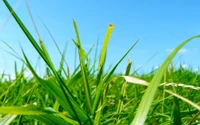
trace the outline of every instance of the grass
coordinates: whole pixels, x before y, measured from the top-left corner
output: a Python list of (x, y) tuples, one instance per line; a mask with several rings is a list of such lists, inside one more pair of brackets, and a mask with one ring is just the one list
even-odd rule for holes
[[(120, 63), (139, 41), (136, 41), (130, 48), (109, 71), (105, 72), (104, 67), (106, 60), (107, 47), (114, 28), (113, 24), (109, 24), (105, 37), (99, 58), (99, 64), (97, 61), (97, 54), (92, 65), (88, 58), (88, 53), (86, 53), (82, 47), (77, 25), (75, 19), (73, 22), (76, 38), (72, 40), (77, 48), (79, 60), (79, 65), (77, 66), (75, 71), (70, 74), (69, 68), (65, 69), (64, 65), (68, 66), (68, 65), (64, 58), (65, 50), (62, 54), (57, 45), (61, 58), (59, 69), (56, 69), (46, 48), (38, 33), (38, 42), (34, 39), (7, 1), (3, 0), (6, 6), (20, 27), (40, 56), (42, 60), (46, 63), (46, 74), (44, 77), (40, 77), (36, 72), (22, 48), (23, 59), (14, 54), (15, 50), (11, 47), (7, 45), (13, 52), (12, 54), (24, 63), (19, 73), (17, 70), (17, 66), (15, 63), (15, 79), (4, 79), (4, 73), (0, 78), (1, 83), (0, 84), (0, 124), (4, 125), (11, 124), (15, 124), (19, 125), (26, 124), (35, 124), (33, 125), (46, 124), (56, 125), (71, 124), (75, 125), (82, 124), (93, 125), (122, 124), (141, 125), (146, 124), (150, 125), (159, 124), (165, 125), (172, 124), (176, 125), (187, 124), (199, 124), (200, 105), (199, 107), (200, 99), (198, 95), (200, 79), (200, 75), (195, 73), (190, 69), (185, 69), (181, 67), (177, 69), (173, 68), (172, 60), (179, 50), (186, 44), (192, 40), (200, 37), (200, 35), (192, 37), (183, 42), (173, 50), (169, 56), (165, 59), (159, 69), (148, 74), (136, 75), (137, 71), (130, 72), (132, 64), (130, 60), (128, 62), (125, 74), (116, 75), (114, 72)], [(33, 77), (29, 78), (25, 77), (24, 72), (28, 68), (33, 75)], [(37, 32), (38, 32), (34, 22), (33, 18), (31, 18)], [(30, 9), (28, 9), (31, 17)], [(97, 64), (98, 69), (95, 68)]]

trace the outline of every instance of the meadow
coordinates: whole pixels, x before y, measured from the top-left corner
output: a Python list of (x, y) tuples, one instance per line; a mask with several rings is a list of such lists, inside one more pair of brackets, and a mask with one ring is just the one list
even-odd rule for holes
[[(29, 32), (15, 12), (6, 0), (2, 0), (18, 24), (46, 65), (46, 73), (43, 77), (39, 76), (26, 55), (26, 52), (21, 48), (23, 58), (16, 56), (13, 48), (7, 45), (10, 49), (12, 55), (24, 63), (20, 71), (17, 71), (17, 65), (15, 65), (15, 79), (4, 79), (5, 74), (0, 75), (0, 125), (39, 125), (43, 124), (52, 125), (94, 125), (106, 125), (110, 124), (121, 125), (144, 125), (142, 124), (151, 125), (195, 125), (200, 124), (200, 108), (199, 104), (200, 100), (198, 93), (200, 89), (200, 74), (193, 72), (191, 68), (186, 69), (181, 66), (178, 68), (174, 68), (173, 59), (181, 48), (192, 40), (200, 37), (200, 35), (194, 36), (184, 41), (172, 51), (159, 68), (149, 73), (139, 74), (137, 70), (133, 71), (131, 69), (132, 64), (131, 60), (127, 60), (127, 67), (124, 74), (116, 74), (115, 71), (121, 62), (134, 47), (138, 41), (135, 42), (119, 60), (109, 71), (105, 71), (106, 55), (110, 37), (114, 28), (114, 24), (109, 24), (100, 54), (95, 56), (93, 61), (89, 60), (88, 53), (82, 47), (77, 25), (75, 19), (73, 22), (76, 38), (72, 39), (77, 48), (79, 60), (79, 64), (75, 70), (71, 72), (65, 59), (65, 49), (62, 53), (58, 47), (61, 56), (59, 69), (56, 69), (43, 42), (38, 35), (37, 41)], [(28, 69), (32, 73), (33, 77), (27, 77), (24, 72)], [(97, 47), (95, 50), (90, 50), (97, 52)]]

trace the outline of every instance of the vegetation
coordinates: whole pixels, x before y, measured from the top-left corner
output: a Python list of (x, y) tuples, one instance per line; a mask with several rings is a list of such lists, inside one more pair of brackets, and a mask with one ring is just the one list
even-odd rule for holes
[[(192, 37), (185, 41), (175, 48), (159, 68), (159, 69), (148, 74), (136, 75), (138, 71), (131, 72), (131, 62), (129, 59), (125, 74), (117, 75), (114, 72), (117, 67), (120, 63), (136, 44), (137, 40), (118, 62), (109, 71), (105, 72), (104, 68), (106, 57), (108, 43), (114, 27), (114, 25), (110, 24), (107, 30), (99, 59), (99, 63), (97, 64), (97, 56), (93, 64), (89, 61), (87, 53), (83, 50), (80, 39), (76, 22), (74, 19), (73, 23), (76, 35), (76, 39), (72, 39), (78, 51), (79, 61), (79, 65), (74, 72), (70, 73), (69, 68), (65, 69), (64, 67), (67, 63), (64, 58), (65, 52), (61, 53), (61, 59), (59, 69), (55, 68), (42, 40), (40, 38), (38, 33), (39, 43), (35, 40), (6, 0), (3, 1), (22, 30), (41, 57), (46, 64), (46, 74), (44, 77), (40, 77), (36, 72), (22, 48), (23, 59), (13, 54), (24, 63), (20, 72), (15, 70), (15, 79), (4, 79), (4, 74), (1, 75), (0, 80), (0, 124), (4, 125), (11, 124), (19, 125), (28, 124), (41, 125), (39, 124), (56, 125), (66, 125), (71, 124), (75, 125), (82, 124), (93, 125), (122, 124), (141, 125), (145, 124), (149, 125), (160, 124), (166, 125), (171, 124), (178, 125), (185, 124), (192, 125), (199, 124), (200, 120), (199, 116), (200, 112), (200, 107), (199, 105), (200, 99), (198, 95), (200, 80), (200, 75), (182, 67), (175, 69), (173, 68), (172, 59), (183, 46), (192, 40), (200, 37), (200, 35)], [(24, 72), (27, 67), (34, 76), (30, 78), (25, 76)], [(13, 52), (15, 51), (9, 46)], [(18, 67), (15, 64), (15, 69)], [(96, 69), (96, 64), (99, 69)]]

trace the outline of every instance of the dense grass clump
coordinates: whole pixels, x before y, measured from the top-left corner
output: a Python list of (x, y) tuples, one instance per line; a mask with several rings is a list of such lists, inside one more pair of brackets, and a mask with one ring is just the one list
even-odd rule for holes
[[(56, 125), (66, 125), (70, 124), (75, 125), (81, 124), (82, 125), (100, 125), (115, 124), (124, 125), (128, 124), (135, 125), (141, 125), (145, 124), (149, 125), (160, 124), (166, 125), (171, 124), (177, 125), (184, 124), (199, 124), (199, 120), (200, 108), (199, 104), (200, 100), (198, 93), (200, 89), (199, 85), (200, 75), (182, 67), (174, 69), (171, 62), (174, 57), (183, 46), (192, 40), (200, 37), (199, 35), (188, 39), (175, 48), (158, 69), (148, 74), (136, 75), (137, 71), (131, 72), (132, 63), (129, 59), (125, 74), (116, 75), (114, 72), (120, 63), (132, 49), (136, 45), (137, 40), (129, 49), (109, 71), (105, 72), (104, 67), (106, 58), (107, 48), (114, 26), (113, 24), (109, 24), (105, 37), (99, 58), (95, 57), (94, 63), (91, 63), (87, 54), (82, 47), (77, 25), (75, 20), (73, 20), (74, 30), (75, 28), (76, 39), (72, 39), (78, 51), (79, 64), (73, 73), (69, 70), (67, 63), (64, 58), (65, 52), (63, 53), (58, 49), (61, 55), (60, 65), (58, 69), (56, 69), (46, 48), (38, 32), (38, 42), (34, 39), (7, 1), (3, 0), (6, 6), (18, 24), (46, 65), (46, 75), (43, 77), (38, 75), (36, 71), (30, 63), (28, 58), (22, 48), (23, 59), (19, 58), (25, 66), (22, 67), (20, 73), (15, 69), (15, 78), (4, 80), (4, 73), (0, 78), (0, 124), (4, 125), (11, 124), (17, 125), (28, 124), (41, 125), (39, 124)], [(29, 70), (33, 76), (31, 77), (26, 77), (24, 71)]]

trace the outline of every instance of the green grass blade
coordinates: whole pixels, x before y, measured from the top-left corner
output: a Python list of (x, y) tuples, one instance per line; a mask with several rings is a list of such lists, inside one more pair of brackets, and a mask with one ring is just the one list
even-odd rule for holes
[(48, 114), (44, 114), (46, 115), (33, 115), (32, 117), (46, 124), (47, 125), (72, 125), (70, 123), (62, 119), (61, 118), (54, 115)]
[[(64, 53), (63, 55), (56, 41), (48, 28), (42, 20), (40, 17), (40, 19), (45, 28), (49, 34), (53, 41), (56, 46), (56, 47), (60, 54), (62, 58), (62, 62), (64, 62), (67, 67), (68, 78), (70, 75), (69, 66), (64, 57), (65, 55), (64, 56), (65, 52)], [(64, 51), (66, 51), (67, 47), (67, 45), (65, 49)]]
[(101, 94), (103, 86), (102, 78), (103, 70), (105, 62), (107, 50), (108, 43), (110, 39), (110, 37), (114, 28), (114, 25), (112, 24), (111, 23), (108, 27), (104, 41), (102, 48), (100, 59), (98, 69), (98, 71), (96, 83), (97, 87), (96, 96), (94, 100), (94, 103), (92, 109), (92, 114), (94, 114), (99, 104)]
[(173, 113), (173, 124), (176, 125), (182, 125), (181, 119), (181, 115), (180, 110), (179, 102), (178, 98), (174, 97), (174, 101), (172, 102), (174, 102)]
[(43, 87), (44, 85), (44, 87), (49, 93), (57, 98), (59, 102), (65, 110), (69, 112), (69, 114), (75, 117), (79, 120), (80, 117), (81, 121), (85, 121), (88, 120), (88, 116), (86, 114), (75, 101), (71, 96), (67, 97), (69, 96), (64, 95), (63, 91), (56, 82), (56, 81), (51, 79), (45, 80), (41, 79), (36, 73), (32, 67), (26, 56), (24, 52), (23, 51), (24, 59), (25, 57), (27, 67), (28, 67), (34, 76)]
[(17, 117), (17, 115), (13, 115), (9, 114), (7, 115), (2, 118), (0, 118), (0, 125), (10, 125), (13, 120)]
[(57, 113), (53, 111), (48, 109), (40, 108), (42, 107), (32, 106), (18, 107), (14, 107), (15, 106), (11, 107), (0, 107), (0, 114), (9, 114), (24, 115), (33, 115), (37, 114), (38, 115), (49, 114), (53, 114)]
[(77, 41), (76, 43), (74, 39), (73, 41), (77, 47), (78, 49), (79, 58), (80, 64), (82, 75), (84, 90), (84, 92), (86, 100), (86, 105), (89, 112), (91, 115), (91, 92), (88, 80), (88, 73), (86, 71), (87, 67), (85, 65), (85, 58), (88, 62), (88, 58), (87, 55), (83, 49), (82, 48), (79, 35), (77, 25), (75, 20), (73, 20), (74, 27), (76, 35)]
[(101, 78), (102, 74), (103, 74), (103, 70), (106, 58), (107, 49), (108, 43), (110, 39), (112, 32), (114, 28), (114, 25), (112, 24), (111, 23), (108, 27), (104, 41), (101, 52), (99, 64), (98, 69), (97, 81), (97, 85), (100, 84), (101, 80), (100, 82)]
[(182, 47), (190, 41), (196, 38), (200, 38), (200, 35), (196, 36), (195, 36), (188, 39), (175, 48), (163, 63), (151, 81), (150, 84), (147, 89), (143, 97), (142, 98), (141, 103), (140, 103), (136, 114), (135, 117), (132, 122), (131, 125), (143, 125), (145, 121), (150, 108), (152, 102), (157, 89), (159, 84), (160, 84), (162, 78), (165, 71), (166, 71), (168, 66), (174, 57)]
[[(118, 124), (118, 121), (120, 121), (120, 114), (122, 111), (124, 103), (124, 98), (126, 94), (126, 92), (127, 82), (125, 81), (123, 81), (123, 84), (121, 89), (120, 96), (121, 96), (118, 102), (116, 114), (117, 114), (117, 118), (115, 123)], [(129, 75), (132, 63), (129, 59), (128, 62), (128, 63), (125, 74), (127, 77)]]

